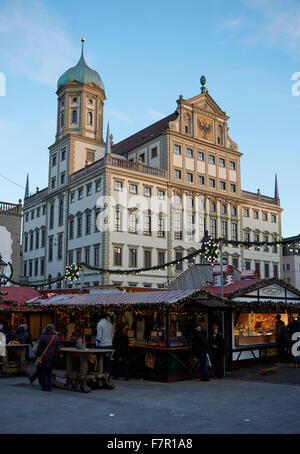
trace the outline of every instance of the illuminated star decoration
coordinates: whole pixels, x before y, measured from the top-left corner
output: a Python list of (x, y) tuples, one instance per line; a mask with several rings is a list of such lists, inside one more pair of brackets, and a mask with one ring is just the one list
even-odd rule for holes
[(74, 265), (76, 264), (72, 264), (66, 267), (65, 275), (65, 278), (71, 282), (73, 282), (79, 279), (80, 277), (80, 271), (81, 267)]
[(212, 239), (210, 239), (204, 243), (203, 248), (203, 253), (205, 258), (209, 263), (213, 264), (217, 262), (218, 262), (218, 244)]

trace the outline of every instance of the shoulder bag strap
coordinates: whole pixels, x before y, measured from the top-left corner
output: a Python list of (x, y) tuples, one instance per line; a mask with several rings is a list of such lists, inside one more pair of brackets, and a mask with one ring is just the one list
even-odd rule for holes
[(51, 339), (50, 341), (43, 352), (42, 353), (39, 359), (42, 360), (48, 349), (52, 343), (56, 335), (54, 334)]

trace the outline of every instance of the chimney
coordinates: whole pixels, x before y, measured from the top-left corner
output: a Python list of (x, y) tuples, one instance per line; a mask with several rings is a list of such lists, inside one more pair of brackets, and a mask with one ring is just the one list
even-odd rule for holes
[(234, 282), (234, 268), (230, 265), (223, 265), (223, 274), (222, 272), (223, 276), (221, 275), (221, 265), (217, 265), (213, 267), (213, 286), (218, 287), (222, 286), (221, 285), (222, 280), (221, 282), (222, 276), (223, 278), (223, 286), (226, 286)]

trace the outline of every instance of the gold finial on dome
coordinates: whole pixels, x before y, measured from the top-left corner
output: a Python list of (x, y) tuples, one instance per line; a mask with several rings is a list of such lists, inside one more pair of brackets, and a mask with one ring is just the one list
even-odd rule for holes
[(82, 43), (86, 42), (85, 41), (85, 37), (82, 37), (81, 40)]

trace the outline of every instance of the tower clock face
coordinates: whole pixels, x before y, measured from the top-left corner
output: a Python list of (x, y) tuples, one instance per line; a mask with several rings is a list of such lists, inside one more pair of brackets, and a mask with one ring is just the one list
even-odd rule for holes
[(205, 140), (211, 142), (213, 142), (213, 120), (199, 115), (197, 117), (197, 137), (200, 139)]

